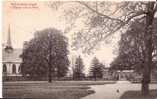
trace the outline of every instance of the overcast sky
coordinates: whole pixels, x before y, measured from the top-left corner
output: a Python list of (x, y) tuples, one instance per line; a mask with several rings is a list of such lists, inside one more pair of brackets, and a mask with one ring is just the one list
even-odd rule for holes
[[(23, 7), (23, 5), (18, 5), (18, 2), (3, 2), (3, 33), (2, 38), (3, 36), (2, 43), (5, 44), (7, 39), (8, 29), (9, 24), (10, 24), (11, 36), (12, 44), (14, 48), (21, 48), (23, 47), (23, 43), (24, 41), (28, 41), (32, 38), (34, 34), (33, 34), (36, 30), (40, 30), (51, 27), (54, 27), (63, 31), (66, 25), (65, 24), (64, 20), (61, 20), (59, 16), (61, 15), (61, 12), (59, 12), (55, 11), (50, 8), (43, 2), (24, 2), (27, 4), (32, 4), (30, 5), (26, 5), (29, 6), (29, 7), (33, 5), (34, 8), (17, 8), (19, 7)], [(93, 56), (97, 56), (100, 61), (104, 63), (108, 64), (112, 61), (115, 56), (113, 53), (113, 46), (111, 46), (106, 44), (101, 48), (102, 49), (95, 52), (95, 55), (86, 56), (82, 56), (84, 57), (84, 63), (88, 65), (90, 64), (90, 61)], [(79, 52), (81, 54), (80, 52), (74, 51), (74, 52), (77, 56)], [(115, 41), (116, 43), (118, 39), (115, 39)], [(86, 66), (87, 69), (90, 66)], [(119, 35), (116, 36), (119, 37)]]

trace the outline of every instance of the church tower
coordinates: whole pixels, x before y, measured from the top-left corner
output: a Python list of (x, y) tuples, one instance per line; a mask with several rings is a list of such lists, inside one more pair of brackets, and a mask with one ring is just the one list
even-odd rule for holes
[(10, 24), (8, 28), (8, 32), (7, 43), (5, 49), (6, 52), (12, 52), (13, 50), (13, 48), (11, 42), (11, 37), (10, 28)]

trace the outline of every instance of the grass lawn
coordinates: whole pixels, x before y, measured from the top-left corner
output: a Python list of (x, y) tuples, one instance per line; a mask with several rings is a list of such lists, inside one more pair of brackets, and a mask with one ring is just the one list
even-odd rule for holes
[(149, 96), (142, 96), (140, 91), (128, 91), (123, 94), (120, 98), (121, 99), (157, 99), (157, 90), (152, 90), (151, 89), (150, 94)]
[(33, 81), (31, 82), (8, 82), (3, 83), (3, 97), (8, 98), (24, 98), (41, 99), (80, 99), (80, 98), (88, 95), (94, 93), (94, 91), (90, 89), (89, 85), (100, 85), (110, 83), (114, 83), (114, 82), (96, 81), (53, 81), (52, 83), (42, 82)]

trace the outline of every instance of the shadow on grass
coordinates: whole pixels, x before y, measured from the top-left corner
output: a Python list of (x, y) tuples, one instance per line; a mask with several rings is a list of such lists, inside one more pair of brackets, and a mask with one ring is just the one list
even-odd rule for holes
[(151, 89), (150, 94), (149, 96), (142, 96), (141, 91), (128, 91), (123, 94), (120, 98), (121, 99), (157, 99), (157, 90), (152, 90)]

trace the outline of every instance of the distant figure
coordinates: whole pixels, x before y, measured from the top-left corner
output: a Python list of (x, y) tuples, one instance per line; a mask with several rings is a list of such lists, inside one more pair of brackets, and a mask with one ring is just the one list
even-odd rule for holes
[(117, 93), (119, 93), (119, 89), (117, 89)]

